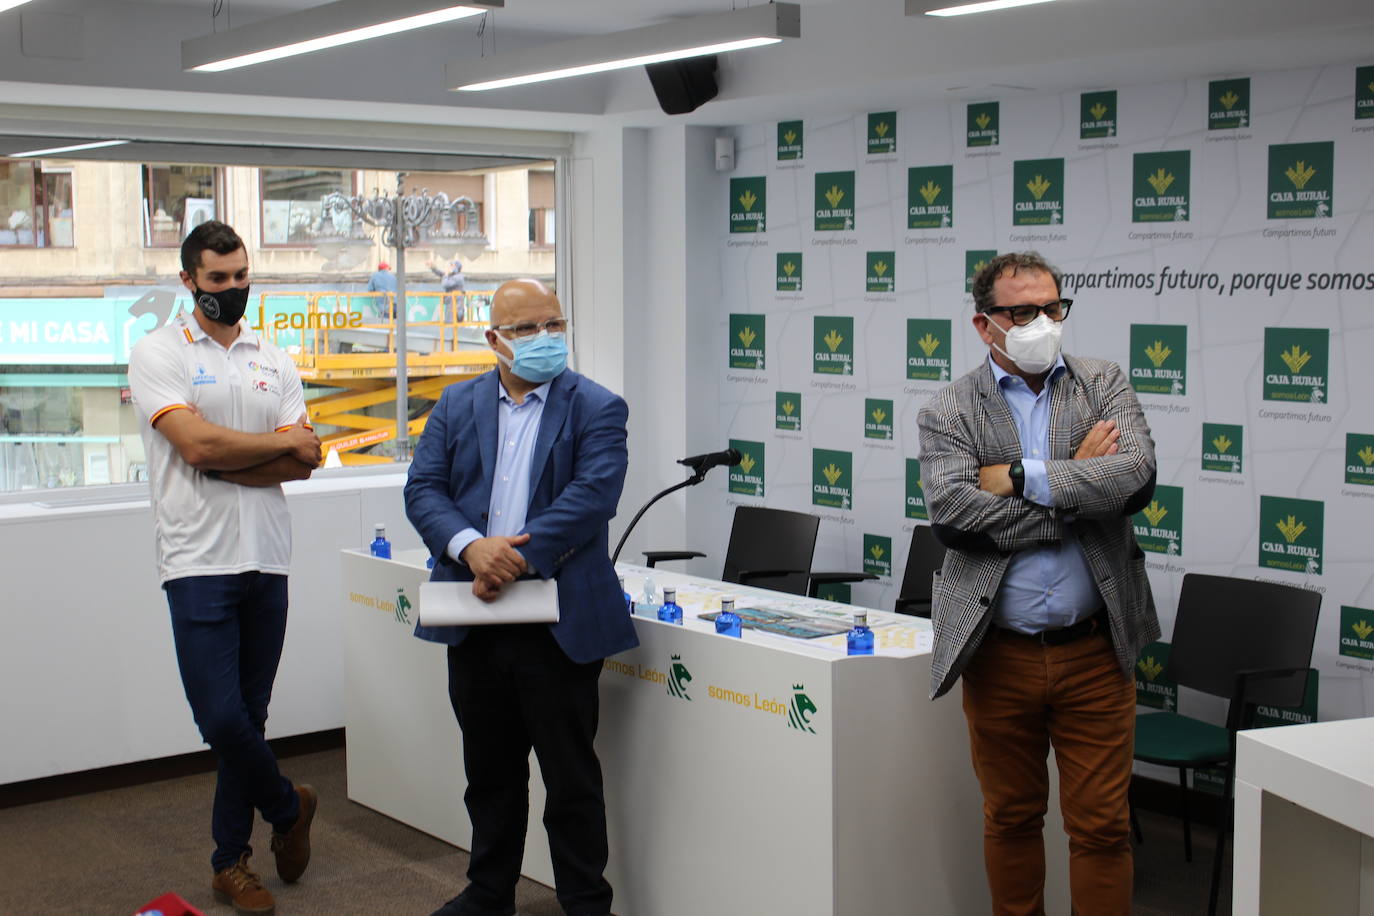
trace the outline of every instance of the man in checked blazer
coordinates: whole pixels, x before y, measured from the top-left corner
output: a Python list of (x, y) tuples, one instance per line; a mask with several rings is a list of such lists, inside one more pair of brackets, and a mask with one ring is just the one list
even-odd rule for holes
[(949, 549), (933, 590), (932, 698), (941, 696), (961, 677), (973, 764), (984, 795), (985, 862), (995, 914), (1042, 914), (1045, 864), (1042, 830), (1048, 795), (1047, 753), (1055, 747), (1064, 824), (1070, 839), (1070, 888), (1075, 912), (1097, 916), (1129, 913), (1133, 883), (1127, 794), (1132, 762), (1135, 699), (1132, 669), (1139, 650), (1161, 634), (1140, 550), (1129, 517), (1149, 502), (1155, 483), (1155, 449), (1138, 401), (1122, 368), (1112, 362), (1064, 355), (1059, 350), (1060, 332), (1073, 301), (1061, 297), (1061, 275), (1036, 252), (999, 255), (975, 276), (973, 325), (990, 350), (987, 361), (940, 391), (919, 414), (923, 484), (935, 536)]

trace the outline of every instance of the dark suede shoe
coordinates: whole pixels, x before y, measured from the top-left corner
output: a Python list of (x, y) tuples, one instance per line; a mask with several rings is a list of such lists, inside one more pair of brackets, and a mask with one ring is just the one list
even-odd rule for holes
[(274, 831), (271, 840), (271, 849), (275, 857), (277, 873), (282, 881), (290, 883), (299, 879), (308, 866), (311, 854), (310, 833), (311, 823), (315, 814), (318, 802), (316, 793), (309, 784), (294, 787), (299, 799), (300, 808), (297, 820), (287, 832)]
[(275, 914), (274, 898), (261, 883), (260, 877), (249, 868), (248, 860), (252, 850), (245, 851), (236, 864), (215, 874), (212, 883), (215, 898), (218, 902), (231, 904), (236, 912), (261, 916)]
[(471, 900), (471, 895), (466, 891), (453, 898), (438, 909), (430, 916), (518, 916), (516, 907), (512, 904), (507, 907), (492, 909), (479, 906)]

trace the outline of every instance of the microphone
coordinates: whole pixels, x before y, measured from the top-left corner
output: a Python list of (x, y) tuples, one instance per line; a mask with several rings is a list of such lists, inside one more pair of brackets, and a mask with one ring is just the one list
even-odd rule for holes
[(742, 454), (736, 449), (731, 448), (721, 451), (701, 454), (678, 460), (677, 463), (692, 469), (694, 473), (700, 475), (717, 466), (735, 466), (741, 464)]

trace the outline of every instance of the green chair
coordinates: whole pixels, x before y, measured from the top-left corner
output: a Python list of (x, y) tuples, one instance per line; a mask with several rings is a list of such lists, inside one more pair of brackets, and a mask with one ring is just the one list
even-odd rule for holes
[(1168, 666), (1169, 675), (1179, 685), (1229, 700), (1225, 726), (1216, 725), (1171, 711), (1137, 716), (1134, 759), (1179, 770), (1186, 860), (1191, 861), (1191, 832), (1187, 807), (1187, 770), (1201, 768), (1222, 768), (1225, 773), (1223, 804), (1211, 881), (1208, 916), (1215, 916), (1233, 793), (1236, 732), (1251, 725), (1256, 704), (1283, 707), (1297, 706), (1303, 703), (1321, 600), (1320, 592), (1248, 579), (1189, 573), (1183, 579)]

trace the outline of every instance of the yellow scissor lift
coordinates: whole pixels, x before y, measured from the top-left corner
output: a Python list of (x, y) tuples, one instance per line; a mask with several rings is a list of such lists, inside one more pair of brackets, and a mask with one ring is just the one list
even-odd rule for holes
[[(261, 295), (257, 330), (293, 357), (303, 382), (335, 390), (307, 398), (307, 412), (312, 424), (338, 427), (342, 430), (320, 436), (326, 457), (332, 450), (345, 465), (388, 463), (393, 459), (364, 453), (361, 449), (396, 438), (396, 418), (364, 414), (365, 408), (396, 402), (394, 295), (386, 293), (267, 293)], [(407, 294), (407, 369), (409, 398), (437, 401), (446, 386), (488, 371), (497, 361), (483, 339), (488, 299), (478, 294), (419, 292)], [(411, 436), (422, 433), (429, 415), (429, 410), (409, 420), (408, 429)]]

